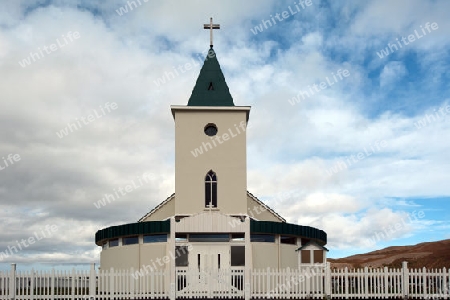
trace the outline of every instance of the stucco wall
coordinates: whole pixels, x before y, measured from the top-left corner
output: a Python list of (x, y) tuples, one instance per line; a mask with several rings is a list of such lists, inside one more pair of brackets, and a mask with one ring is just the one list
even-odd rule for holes
[(272, 268), (278, 268), (278, 244), (274, 243), (264, 243), (252, 242), (252, 251), (253, 269), (265, 269), (269, 267)]
[[(151, 243), (147, 244), (142, 244), (140, 254), (140, 263), (141, 267), (148, 266), (152, 267), (154, 269), (160, 270), (165, 269), (169, 267), (169, 263), (164, 258), (166, 255), (166, 251), (167, 243)], [(167, 255), (169, 260), (173, 258), (169, 255)], [(157, 262), (157, 259), (160, 259), (160, 263)]]
[(269, 210), (265, 210), (259, 203), (254, 200), (249, 196), (247, 196), (247, 214), (251, 217), (257, 220), (262, 221), (270, 221), (281, 222), (279, 218), (272, 214)]
[(113, 267), (116, 270), (120, 269), (124, 269), (128, 270), (131, 268), (138, 269), (139, 265), (139, 245), (135, 245), (119, 246), (106, 249), (102, 250), (100, 258), (100, 268), (103, 270), (108, 270)]
[[(279, 245), (275, 243), (260, 243), (252, 242), (253, 258), (253, 269), (266, 269), (267, 267), (274, 268), (284, 268), (288, 267), (292, 269), (298, 268), (298, 253), (294, 250), (298, 249), (296, 245), (281, 244)], [(277, 254), (280, 253), (280, 256)]]
[[(175, 214), (194, 214), (205, 210), (205, 188), (204, 183), (205, 177), (210, 169), (217, 173), (217, 194), (218, 210), (225, 214), (241, 214), (247, 212), (247, 203), (246, 144), (246, 132), (240, 127), (241, 123), (245, 129), (247, 110), (230, 110), (230, 107), (225, 110), (175, 110), (175, 192), (177, 198), (175, 208)], [(204, 133), (204, 128), (209, 123), (214, 123), (218, 129), (218, 133), (212, 139)], [(203, 154), (198, 154), (196, 158), (192, 153), (197, 148), (202, 148)], [(217, 136), (221, 137), (222, 143), (213, 141)], [(228, 140), (223, 139), (223, 135), (228, 135)]]
[(103, 249), (100, 256), (100, 265), (101, 269), (106, 270), (113, 268), (116, 270), (120, 270), (134, 268), (132, 269), (137, 270), (145, 266), (149, 266), (155, 269), (162, 269), (168, 266), (168, 264), (162, 262), (163, 266), (160, 266), (156, 260), (159, 258), (161, 262), (166, 254), (166, 247), (167, 243), (154, 243), (135, 245), (119, 246), (106, 249)]
[(175, 197), (174, 197), (153, 213), (145, 219), (144, 218), (143, 222), (150, 221), (161, 221), (166, 219), (175, 215)]
[(297, 268), (298, 266), (298, 252), (294, 251), (299, 247), (296, 245), (284, 244), (280, 244), (280, 268), (286, 268), (288, 267), (292, 269), (293, 268)]

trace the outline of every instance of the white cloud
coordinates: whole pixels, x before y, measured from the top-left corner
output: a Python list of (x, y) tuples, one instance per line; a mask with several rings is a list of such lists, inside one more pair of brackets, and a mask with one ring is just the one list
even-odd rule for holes
[(380, 75), (380, 87), (385, 88), (391, 88), (391, 86), (403, 78), (407, 73), (407, 71), (403, 63), (398, 61), (391, 61), (385, 65)]
[(304, 47), (308, 49), (313, 50), (321, 47), (323, 42), (323, 38), (321, 34), (318, 32), (313, 32), (315, 33), (310, 33), (302, 37), (302, 42), (304, 43)]

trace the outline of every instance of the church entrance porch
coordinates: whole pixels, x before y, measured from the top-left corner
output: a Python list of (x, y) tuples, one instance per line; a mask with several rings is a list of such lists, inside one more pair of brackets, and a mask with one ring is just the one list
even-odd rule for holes
[(188, 267), (177, 267), (176, 270), (177, 281), (176, 296), (180, 298), (216, 298), (231, 297), (235, 298), (244, 297), (244, 267), (231, 267), (230, 262), (230, 245), (217, 245), (193, 244), (188, 255)]

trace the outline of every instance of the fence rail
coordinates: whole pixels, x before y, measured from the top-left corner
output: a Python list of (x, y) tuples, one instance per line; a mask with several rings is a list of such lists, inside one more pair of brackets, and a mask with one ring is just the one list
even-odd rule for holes
[(142, 299), (223, 298), (248, 299), (322, 299), (326, 297), (333, 299), (376, 299), (399, 298), (422, 299), (450, 299), (450, 271), (446, 269), (408, 269), (406, 261), (401, 268), (394, 269), (388, 268), (331, 269), (329, 264), (313, 265), (296, 269), (282, 269), (247, 270), (243, 268), (208, 270), (177, 268), (172, 280), (169, 270), (148, 272), (129, 270), (125, 271), (107, 270), (96, 271), (93, 263), (88, 271), (73, 270), (69, 271), (17, 271), (14, 263), (10, 271), (0, 272), (0, 300), (76, 300), (80, 299), (99, 300)]

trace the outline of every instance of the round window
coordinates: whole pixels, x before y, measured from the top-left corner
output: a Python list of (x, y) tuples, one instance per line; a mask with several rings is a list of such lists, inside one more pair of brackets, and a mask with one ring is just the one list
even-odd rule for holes
[(210, 124), (212, 123), (208, 124), (207, 124), (204, 129), (205, 134), (209, 136), (213, 136), (217, 134), (218, 130), (215, 124)]

